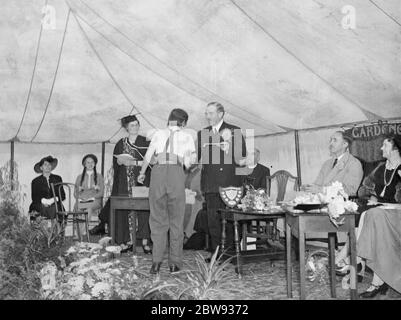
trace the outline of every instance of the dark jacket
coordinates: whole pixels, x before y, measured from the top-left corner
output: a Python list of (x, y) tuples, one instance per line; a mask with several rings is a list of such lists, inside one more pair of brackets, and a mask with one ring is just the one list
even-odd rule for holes
[(244, 176), (244, 183), (247, 184), (247, 183), (252, 185), (255, 189), (257, 189), (261, 188), (266, 190), (267, 182), (266, 176), (270, 176), (270, 169), (265, 166), (258, 163), (254, 169), (253, 170), (248, 168), (247, 169), (251, 172), (246, 176)]
[[(29, 212), (36, 211), (41, 213), (42, 206), (41, 199), (43, 198), (48, 199), (52, 199), (54, 196), (50, 186), (48, 184), (46, 178), (42, 175), (41, 175), (32, 180), (31, 187), (32, 202), (29, 208)], [(62, 182), (62, 178), (58, 175), (50, 174), (49, 179), (49, 184), (54, 183), (54, 184)], [(61, 190), (61, 195), (57, 195), (62, 201), (66, 199), (65, 193), (63, 187)], [(58, 188), (55, 186), (55, 192), (58, 193)], [(60, 209), (60, 200), (58, 204), (59, 204), (58, 208)]]
[[(246, 147), (245, 140), (240, 131), (239, 127), (223, 122), (219, 130), (219, 136), (226, 129), (230, 130), (232, 134), (228, 154), (216, 146), (203, 146), (204, 143), (219, 142), (224, 142), (223, 138), (218, 136), (213, 135), (211, 125), (198, 132), (198, 160), (202, 159), (201, 184), (201, 189), (203, 193), (219, 193), (219, 187), (236, 186), (242, 186), (243, 176), (235, 170), (240, 167), (236, 164), (238, 160), (246, 156)], [(215, 157), (212, 155), (219, 155), (220, 157)]]
[[(127, 171), (127, 167), (123, 165), (118, 165), (116, 157), (113, 157), (113, 168), (114, 173), (112, 190), (111, 195), (114, 196), (128, 196), (128, 190)], [(134, 158), (138, 160), (142, 161), (145, 154), (150, 143), (144, 136), (138, 135), (135, 142), (135, 145), (142, 148), (135, 152)], [(121, 138), (116, 144), (112, 155), (117, 155), (125, 153), (124, 148), (124, 138)], [(149, 187), (150, 181), (150, 168), (148, 167), (145, 173), (145, 180), (143, 185)], [(139, 175), (140, 168), (141, 167), (137, 166), (135, 167), (136, 175)]]

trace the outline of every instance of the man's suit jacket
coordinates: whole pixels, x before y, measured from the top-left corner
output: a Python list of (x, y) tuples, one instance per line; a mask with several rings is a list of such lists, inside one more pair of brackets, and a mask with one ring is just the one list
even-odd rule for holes
[(348, 152), (347, 151), (332, 169), (332, 167), (335, 160), (334, 158), (325, 161), (316, 179), (315, 184), (321, 186), (328, 186), (337, 181), (342, 183), (345, 191), (350, 197), (356, 195), (358, 189), (361, 183), (363, 176), (363, 170), (360, 161)]
[[(41, 213), (42, 205), (41, 200), (42, 198), (49, 199), (53, 199), (53, 193), (51, 188), (48, 184), (46, 178), (42, 175), (41, 175), (32, 180), (31, 187), (32, 202), (29, 208), (29, 212), (36, 211)], [(62, 182), (62, 178), (58, 175), (50, 174), (49, 179), (49, 184), (54, 183), (54, 184)], [(56, 194), (61, 200), (65, 200), (65, 193), (63, 187), (61, 190), (61, 195)], [(55, 186), (55, 193), (59, 192)]]
[[(246, 156), (246, 147), (245, 140), (241, 133), (239, 127), (229, 124), (223, 121), (223, 122), (219, 130), (219, 136), (226, 129), (230, 130), (232, 134), (230, 142), (230, 148), (228, 154), (227, 154), (217, 146), (207, 146), (203, 147), (204, 142), (224, 142), (223, 138), (218, 136), (213, 135), (211, 125), (198, 132), (198, 160), (202, 159), (201, 184), (201, 189), (203, 193), (219, 193), (219, 187), (236, 186), (242, 186), (243, 175), (238, 174), (236, 170), (239, 166), (235, 163), (240, 159)], [(213, 164), (213, 154), (219, 154), (220, 158)], [(202, 139), (206, 135), (208, 139)]]

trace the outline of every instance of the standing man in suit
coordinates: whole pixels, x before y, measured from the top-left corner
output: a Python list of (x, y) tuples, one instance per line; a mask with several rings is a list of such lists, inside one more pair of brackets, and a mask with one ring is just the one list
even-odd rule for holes
[[(201, 181), (201, 189), (205, 199), (207, 211), (208, 223), (208, 231), (211, 238), (211, 244), (210, 249), (212, 254), (221, 243), (221, 226), (220, 217), (216, 210), (226, 207), (220, 196), (219, 191), (219, 187), (238, 186), (242, 186), (243, 174), (239, 167), (245, 164), (246, 159), (246, 147), (244, 138), (239, 127), (229, 124), (224, 121), (224, 117), (225, 111), (223, 105), (217, 102), (212, 102), (207, 105), (205, 113), (209, 126), (198, 132), (198, 161), (202, 162)], [(227, 224), (226, 235), (227, 248), (233, 244), (233, 224)]]
[(327, 187), (336, 181), (342, 183), (345, 192), (350, 196), (355, 196), (361, 183), (363, 176), (363, 170), (360, 161), (350, 154), (349, 149), (352, 142), (352, 139), (341, 131), (337, 131), (330, 138), (329, 150), (332, 157), (323, 163), (323, 165), (313, 185), (305, 185), (301, 187), (305, 192), (318, 193), (323, 191), (323, 187)]

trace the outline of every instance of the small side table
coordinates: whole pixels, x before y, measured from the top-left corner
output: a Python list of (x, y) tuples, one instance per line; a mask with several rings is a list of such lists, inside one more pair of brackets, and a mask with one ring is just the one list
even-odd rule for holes
[(319, 212), (314, 213), (310, 212), (301, 212), (297, 210), (292, 210), (288, 209), (286, 212), (286, 254), (287, 276), (287, 296), (292, 299), (292, 275), (291, 252), (291, 234), (299, 239), (299, 256), (300, 278), (300, 299), (305, 299), (306, 295), (305, 284), (305, 234), (309, 232), (327, 232), (329, 240), (329, 257), (330, 271), (331, 293), (332, 297), (336, 297), (335, 253), (335, 240), (336, 232), (347, 232), (349, 239), (351, 263), (350, 276), (350, 295), (352, 300), (357, 299), (356, 260), (355, 216), (357, 213), (348, 212), (342, 215), (345, 219), (344, 223), (337, 228), (332, 223), (327, 213)]
[[(242, 260), (244, 253), (251, 257), (250, 251), (240, 249), (240, 243), (239, 230), (240, 224), (242, 224), (243, 232), (243, 247), (246, 248), (246, 225), (244, 222), (257, 220), (258, 221), (267, 221), (278, 218), (285, 218), (285, 211), (278, 209), (263, 212), (257, 211), (244, 211), (236, 209), (221, 209), (217, 211), (221, 216), (222, 229), (221, 244), (220, 252), (224, 252), (226, 244), (226, 227), (227, 221), (233, 222), (234, 226), (234, 236), (235, 252), (236, 262), (238, 273), (240, 279), (242, 275)], [(257, 253), (252, 255), (254, 256), (269, 255), (269, 253), (260, 254)]]
[(149, 198), (146, 197), (136, 198), (125, 196), (110, 196), (110, 235), (112, 239), (112, 243), (115, 244), (115, 222), (116, 210), (128, 210), (133, 211), (133, 223), (131, 235), (132, 235), (133, 247), (133, 253), (136, 253), (136, 225), (137, 211), (149, 211), (150, 209), (149, 202)]

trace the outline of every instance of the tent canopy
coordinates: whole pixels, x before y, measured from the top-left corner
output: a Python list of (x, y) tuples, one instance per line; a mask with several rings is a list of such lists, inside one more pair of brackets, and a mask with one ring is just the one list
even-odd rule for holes
[[(181, 107), (190, 114), (188, 126), (197, 130), (205, 126), (204, 109), (208, 102), (219, 101), (226, 107), (227, 121), (245, 128), (255, 129), (256, 136), (301, 129), (401, 116), (401, 63), (400, 54), (401, 32), (401, 5), (399, 0), (306, 0), (302, 1), (286, 0), (277, 1), (257, 0), (118, 0), (3, 0), (0, 16), (0, 141), (6, 141), (17, 136), (21, 141), (44, 142), (82, 142), (117, 141), (121, 135), (118, 119), (130, 113), (138, 113), (144, 133), (153, 127), (164, 127), (171, 108)], [(341, 11), (346, 4), (355, 7), (355, 29), (344, 29), (342, 23), (346, 14)]]

